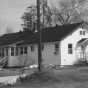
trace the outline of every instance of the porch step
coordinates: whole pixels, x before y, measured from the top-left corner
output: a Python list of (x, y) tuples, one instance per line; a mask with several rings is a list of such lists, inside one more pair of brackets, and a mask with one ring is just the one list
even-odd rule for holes
[(7, 66), (8, 64), (8, 57), (3, 57), (5, 58), (1, 58), (0, 61), (0, 66), (3, 67)]

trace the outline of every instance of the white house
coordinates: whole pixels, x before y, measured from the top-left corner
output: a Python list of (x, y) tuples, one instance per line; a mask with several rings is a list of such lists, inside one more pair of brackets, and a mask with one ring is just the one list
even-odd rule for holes
[[(86, 60), (87, 62), (88, 58), (88, 32), (87, 28), (84, 27), (84, 23), (76, 23), (67, 25), (60, 26), (50, 27), (42, 30), (41, 32), (42, 36), (41, 35), (42, 45), (42, 64), (46, 65), (50, 64), (59, 65), (73, 65), (79, 61), (79, 60), (83, 61)], [(34, 64), (38, 64), (38, 44), (37, 46), (38, 40), (38, 32), (37, 32), (33, 34), (29, 32), (17, 32), (19, 33), (6, 34), (0, 37), (0, 51), (1, 63), (7, 62), (8, 63), (4, 65), (11, 66), (21, 66)]]

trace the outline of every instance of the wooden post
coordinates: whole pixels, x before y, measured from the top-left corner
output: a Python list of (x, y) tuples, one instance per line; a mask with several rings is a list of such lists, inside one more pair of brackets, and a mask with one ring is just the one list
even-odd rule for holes
[(38, 70), (41, 71), (42, 61), (41, 46), (41, 35), (40, 22), (40, 0), (37, 0), (37, 24), (38, 36)]

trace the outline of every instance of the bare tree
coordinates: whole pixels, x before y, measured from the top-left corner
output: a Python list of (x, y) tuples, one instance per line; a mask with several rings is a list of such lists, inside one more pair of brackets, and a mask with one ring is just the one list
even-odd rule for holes
[[(88, 0), (60, 0), (57, 2), (59, 7), (59, 8), (56, 7), (52, 5), (51, 7), (49, 6), (48, 5), (46, 1), (47, 0), (41, 0), (40, 8), (41, 12), (40, 10), (41, 15), (40, 13), (41, 18), (40, 16), (41, 22), (41, 28), (42, 28), (55, 25), (57, 24), (60, 25), (73, 23), (77, 22), (86, 21), (87, 23), (88, 19)], [(23, 29), (26, 30), (30, 30), (35, 31), (36, 28), (37, 30), (37, 9), (35, 5), (34, 5), (27, 7), (27, 8), (22, 17), (23, 21), (24, 21), (23, 24)]]
[(51, 9), (53, 15), (52, 16), (54, 25), (55, 24), (60, 24), (58, 25), (68, 24), (76, 22), (86, 21), (88, 18), (88, 0), (59, 0), (58, 4), (59, 8), (58, 8), (54, 6), (52, 7), (52, 11)]
[[(27, 7), (26, 12), (25, 11), (22, 17), (23, 21), (24, 21), (22, 25), (25, 31), (26, 30), (35, 30), (37, 27), (37, 9), (35, 5), (30, 5), (32, 6)], [(46, 27), (50, 25), (51, 25), (51, 19), (52, 21), (51, 17), (52, 13), (51, 15), (51, 10), (49, 6), (47, 4), (47, 0), (42, 0), (40, 6), (40, 11), (41, 9), (40, 14), (41, 18), (40, 16), (41, 20), (40, 18), (41, 22), (41, 27)]]
[(77, 10), (78, 6), (78, 4), (76, 7), (77, 2), (74, 0), (62, 0), (58, 2), (58, 4), (60, 8), (52, 7), (52, 11), (54, 12), (52, 12), (54, 16), (54, 18), (56, 22), (57, 25), (58, 23), (62, 25), (65, 24), (69, 24), (69, 23), (81, 21), (80, 15)]
[(88, 0), (78, 0), (79, 6), (78, 11), (82, 20), (86, 22), (88, 22)]

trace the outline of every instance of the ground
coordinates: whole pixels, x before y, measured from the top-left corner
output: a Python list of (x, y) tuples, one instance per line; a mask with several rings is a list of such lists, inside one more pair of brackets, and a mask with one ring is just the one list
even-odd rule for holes
[(88, 69), (87, 65), (86, 67), (82, 66), (84, 67), (72, 67), (60, 68), (56, 70), (57, 69), (53, 69), (45, 70), (42, 72), (41, 73), (37, 72), (36, 72), (30, 76), (26, 77), (25, 79), (21, 79), (21, 82), (19, 79), (18, 82), (13, 86), (3, 86), (0, 88), (30, 88), (28, 87), (33, 88), (88, 88)]

